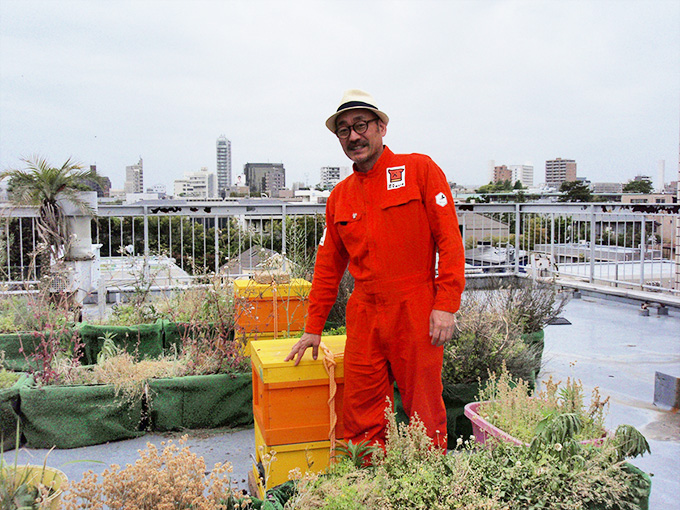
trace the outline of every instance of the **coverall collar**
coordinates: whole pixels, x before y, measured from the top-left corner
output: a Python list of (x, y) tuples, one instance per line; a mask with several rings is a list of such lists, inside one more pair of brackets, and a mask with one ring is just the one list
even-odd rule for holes
[(387, 145), (383, 145), (383, 150), (381, 155), (372, 168), (368, 171), (364, 172), (357, 170), (356, 164), (353, 164), (353, 171), (356, 176), (362, 178), (369, 178), (378, 173), (378, 169), (384, 167), (386, 161), (394, 155)]

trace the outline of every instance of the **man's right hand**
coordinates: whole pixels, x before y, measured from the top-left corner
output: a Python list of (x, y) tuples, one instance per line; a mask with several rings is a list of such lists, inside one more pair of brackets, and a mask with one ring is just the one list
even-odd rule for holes
[(297, 357), (295, 361), (295, 366), (298, 365), (307, 348), (312, 347), (312, 356), (315, 361), (318, 357), (319, 345), (321, 341), (321, 335), (307, 333), (305, 332), (298, 342), (293, 347), (287, 356), (284, 361), (289, 361)]

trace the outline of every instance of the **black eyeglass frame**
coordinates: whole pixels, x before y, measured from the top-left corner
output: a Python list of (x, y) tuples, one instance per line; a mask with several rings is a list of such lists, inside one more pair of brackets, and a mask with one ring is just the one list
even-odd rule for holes
[(336, 136), (341, 139), (345, 139), (349, 137), (352, 130), (358, 134), (364, 134), (368, 129), (369, 123), (373, 121), (378, 121), (381, 119), (379, 117), (375, 117), (369, 120), (361, 120), (357, 122), (352, 125), (340, 127), (335, 132)]

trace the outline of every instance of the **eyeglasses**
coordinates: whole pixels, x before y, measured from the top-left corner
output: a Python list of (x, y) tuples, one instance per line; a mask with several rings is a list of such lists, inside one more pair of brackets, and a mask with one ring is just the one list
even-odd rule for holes
[(352, 130), (358, 134), (362, 134), (366, 132), (368, 128), (370, 122), (381, 120), (377, 117), (366, 121), (365, 120), (359, 121), (350, 126), (345, 126), (338, 128), (335, 132), (336, 136), (341, 139), (349, 138)]

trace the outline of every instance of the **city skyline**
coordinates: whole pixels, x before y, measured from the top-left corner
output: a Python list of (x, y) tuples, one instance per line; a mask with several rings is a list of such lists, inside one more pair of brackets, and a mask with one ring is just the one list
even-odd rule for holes
[(95, 164), (117, 190), (123, 187), (126, 168), (144, 156), (144, 187), (172, 182), (205, 166), (216, 173), (215, 140), (222, 133), (232, 144), (232, 181), (248, 162), (284, 163), (288, 182), (318, 183), (320, 168), (350, 165), (335, 138), (322, 124), (337, 106), (344, 90), (357, 87), (369, 91), (391, 119), (385, 140), (394, 152), (423, 152), (433, 157), (451, 181), (461, 184), (485, 184), (489, 159), (505, 165), (533, 164), (535, 185), (544, 181), (544, 161), (562, 157), (577, 160), (579, 173), (594, 182), (623, 181), (644, 173), (656, 179), (659, 159), (665, 161), (666, 181), (677, 179), (680, 105), (680, 3), (671, 0), (572, 2), (526, 0), (361, 2), (362, 17), (352, 9), (331, 3), (292, 0), (284, 5), (276, 2), (173, 2), (160, 4), (154, 0), (98, 2), (76, 1), (6, 0), (0, 4), (0, 169), (21, 167), (20, 158), (40, 155), (57, 165), (71, 156), (85, 166)]

